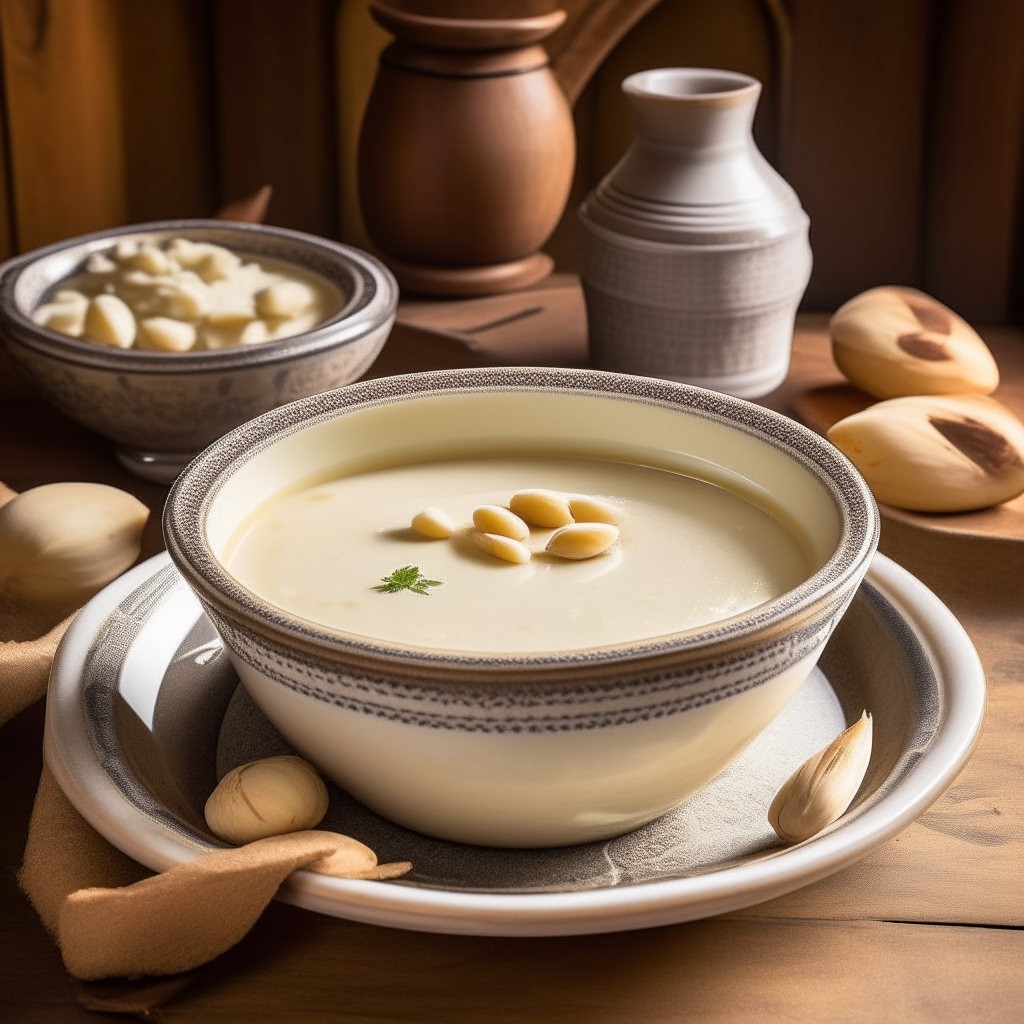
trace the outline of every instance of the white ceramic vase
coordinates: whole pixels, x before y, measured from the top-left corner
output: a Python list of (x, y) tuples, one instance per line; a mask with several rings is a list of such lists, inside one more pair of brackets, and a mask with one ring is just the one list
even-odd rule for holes
[(782, 382), (787, 372), (795, 313), (810, 276), (809, 220), (793, 190), (759, 153), (752, 136), (752, 124), (761, 84), (749, 76), (723, 70), (666, 68), (640, 72), (625, 79), (622, 88), (634, 107), (639, 133), (626, 154), (581, 206), (583, 283), (586, 300), (592, 365), (597, 368), (671, 379), (749, 398), (765, 395)]

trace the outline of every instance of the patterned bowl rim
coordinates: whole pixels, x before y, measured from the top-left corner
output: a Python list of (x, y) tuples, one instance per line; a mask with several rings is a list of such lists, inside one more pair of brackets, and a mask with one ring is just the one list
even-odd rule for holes
[[(354, 247), (292, 229), (214, 219), (179, 219), (127, 225), (66, 239), (25, 253), (0, 265), (0, 329), (21, 343), (51, 358), (79, 366), (122, 373), (179, 374), (218, 372), (286, 361), (356, 342), (394, 317), (398, 300), (398, 285), (390, 271), (377, 258)], [(77, 248), (84, 257), (107, 248), (119, 239), (140, 235), (200, 234), (213, 232), (237, 236), (239, 251), (258, 257), (261, 253), (246, 247), (246, 240), (268, 239), (292, 250), (289, 255), (264, 254), (314, 271), (331, 279), (323, 264), (331, 264), (344, 281), (333, 280), (349, 296), (343, 307), (328, 320), (309, 331), (278, 340), (237, 348), (187, 353), (168, 353), (131, 349), (116, 349), (84, 342), (37, 325), (18, 306), (14, 296), (20, 276), (36, 264)], [(307, 261), (298, 257), (299, 251), (307, 253)]]
[[(606, 668), (613, 673), (628, 662), (631, 675), (641, 663), (656, 664), (741, 654), (780, 638), (835, 609), (839, 597), (853, 595), (877, 546), (881, 521), (871, 492), (854, 466), (830, 442), (781, 414), (724, 394), (674, 382), (594, 370), (491, 367), (428, 372), (368, 381), (309, 397), (266, 413), (231, 431), (204, 451), (179, 475), (166, 500), (163, 521), (165, 543), (174, 562), (209, 610), (286, 651), (297, 649), (330, 662), (371, 663), (376, 670), (456, 674), (487, 672), (536, 674), (549, 670)], [(566, 651), (520, 653), (447, 651), (396, 644), (330, 629), (296, 617), (254, 595), (225, 570), (206, 540), (206, 524), (212, 503), (229, 478), (244, 464), (286, 436), (354, 411), (454, 391), (484, 393), (490, 391), (580, 394), (679, 410), (731, 427), (774, 447), (804, 467), (826, 487), (840, 515), (842, 530), (837, 548), (825, 564), (799, 586), (747, 612), (698, 629), (618, 644)]]

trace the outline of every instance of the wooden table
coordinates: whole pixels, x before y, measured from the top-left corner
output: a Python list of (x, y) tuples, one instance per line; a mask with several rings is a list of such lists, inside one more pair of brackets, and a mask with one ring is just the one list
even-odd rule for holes
[[(144, 1019), (189, 1022), (391, 1022), (577, 1024), (700, 1022), (984, 1022), (1024, 1020), (1024, 585), (1024, 540), (962, 538), (887, 518), (881, 548), (919, 576), (952, 607), (978, 646), (990, 684), (988, 716), (978, 751), (952, 787), (930, 810), (894, 840), (837, 875), (769, 903), (710, 920), (637, 932), (574, 938), (506, 939), (428, 935), (346, 922), (274, 902), (249, 936)], [(0, 730), (0, 765), (3, 874), (0, 880), (0, 1021), (67, 1022), (125, 1018), (84, 1009), (129, 990), (123, 985), (76, 985), (65, 975), (57, 951), (14, 883), (39, 770), (43, 709), (40, 703)], [(584, 361), (582, 306), (575, 281), (556, 277), (528, 294), (459, 304), (409, 304), (373, 373), (508, 361), (570, 365)], [(68, 422), (7, 376), (0, 365), (0, 479), (17, 490), (62, 479), (98, 480), (126, 488), (158, 510), (166, 489), (135, 480), (119, 468), (107, 443)], [(785, 412), (796, 393), (838, 380), (820, 315), (800, 318), (789, 380), (765, 402)], [(988, 334), (1002, 363), (1024, 367), (1024, 334), (1004, 328)], [(155, 515), (145, 533), (144, 558), (162, 547)]]

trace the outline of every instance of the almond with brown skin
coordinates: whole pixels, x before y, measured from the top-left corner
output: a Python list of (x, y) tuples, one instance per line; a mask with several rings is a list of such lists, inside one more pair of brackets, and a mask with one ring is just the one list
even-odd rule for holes
[(886, 286), (867, 290), (845, 303), (830, 320), (830, 330), (834, 358), (841, 371), (853, 384), (875, 397), (883, 399), (914, 395), (949, 394), (990, 394), (1000, 382), (997, 365), (985, 343), (969, 324), (947, 307), (922, 292), (906, 287)]
[(904, 509), (927, 512), (958, 512), (988, 507), (1008, 500), (1024, 492), (1024, 426), (1009, 410), (993, 399), (974, 395), (905, 397), (881, 402), (838, 422), (828, 432), (829, 439), (855, 463), (879, 501)]

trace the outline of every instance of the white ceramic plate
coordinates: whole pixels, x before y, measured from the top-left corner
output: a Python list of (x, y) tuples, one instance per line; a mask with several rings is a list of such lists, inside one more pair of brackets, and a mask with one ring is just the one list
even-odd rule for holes
[[(382, 925), (426, 931), (489, 935), (563, 935), (634, 929), (690, 920), (763, 902), (838, 871), (897, 833), (924, 811), (951, 782), (969, 756), (981, 727), (985, 698), (984, 673), (969, 638), (947, 608), (913, 576), (879, 554), (811, 679), (772, 725), (717, 780), (664, 817), (613, 841), (549, 850), (502, 850), (465, 846), (419, 835), (383, 819), (334, 787), (325, 827), (352, 834), (374, 848), (381, 860), (412, 860), (414, 873), (393, 882), (347, 881), (301, 871), (292, 876), (279, 898), (319, 912)], [(154, 870), (164, 870), (221, 844), (205, 831), (201, 808), (217, 779), (237, 763), (289, 749), (241, 689), (213, 627), (165, 554), (159, 555), (114, 582), (84, 608), (60, 646), (51, 676), (45, 745), (46, 761), (82, 815), (115, 846)], [(766, 808), (777, 788), (799, 764), (865, 709), (875, 716), (875, 746), (867, 777), (853, 808), (830, 829), (801, 845), (784, 847), (766, 824)]]

